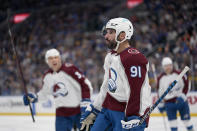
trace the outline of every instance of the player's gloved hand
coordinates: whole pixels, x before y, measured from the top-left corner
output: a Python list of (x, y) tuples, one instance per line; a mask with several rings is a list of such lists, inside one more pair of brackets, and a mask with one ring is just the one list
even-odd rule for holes
[(91, 100), (89, 98), (85, 98), (84, 100), (83, 98), (80, 104), (80, 106), (81, 114), (83, 114), (84, 113), (87, 107), (87, 106), (91, 104)]
[(177, 107), (180, 108), (183, 106), (184, 106), (185, 101), (186, 103), (187, 98), (185, 94), (180, 94), (176, 99)]
[(38, 101), (38, 100), (37, 96), (31, 93), (28, 93), (28, 95), (24, 94), (26, 95), (23, 95), (23, 99), (24, 105), (29, 105), (29, 102), (34, 103)]
[(94, 107), (92, 104), (88, 105), (86, 109), (84, 115), (83, 113), (80, 120), (81, 126), (80, 130), (83, 131), (89, 131), (90, 127), (94, 122), (97, 116), (100, 111), (95, 108)]
[(180, 102), (180, 104), (185, 102), (187, 99), (187, 98), (185, 94), (181, 94), (176, 98), (176, 102), (179, 104)]
[(165, 108), (165, 104), (163, 102), (158, 104), (158, 110), (161, 112), (159, 113), (163, 113), (166, 109)]
[(126, 120), (121, 120), (122, 127), (122, 131), (145, 131), (143, 130), (147, 127), (146, 126), (145, 120), (140, 126), (139, 123), (141, 119), (140, 117), (136, 116), (129, 116), (131, 117), (127, 117)]

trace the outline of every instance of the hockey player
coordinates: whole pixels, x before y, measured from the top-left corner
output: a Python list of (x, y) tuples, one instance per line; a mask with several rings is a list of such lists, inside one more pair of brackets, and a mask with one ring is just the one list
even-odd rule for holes
[[(91, 131), (103, 131), (108, 130), (119, 131), (123, 130), (128, 131), (143, 131), (148, 125), (148, 119), (140, 126), (133, 128), (132, 127), (135, 123), (141, 119), (141, 118), (149, 108), (151, 102), (150, 98), (151, 87), (149, 86), (148, 69), (148, 62), (144, 55), (134, 48), (130, 47), (129, 41), (133, 33), (133, 28), (132, 24), (128, 19), (122, 18), (116, 18), (109, 20), (105, 27), (103, 34), (105, 38), (107, 46), (111, 51), (107, 53), (104, 63), (104, 71), (105, 69), (104, 79), (98, 95), (93, 104), (87, 107), (85, 112), (81, 119), (82, 127), (81, 125), (81, 130), (87, 130), (92, 123)], [(94, 119), (95, 121), (93, 125)]]
[(25, 105), (29, 105), (29, 101), (33, 103), (38, 102), (36, 101), (46, 100), (48, 96), (53, 95), (54, 97), (56, 109), (56, 121), (55, 123), (56, 131), (71, 131), (74, 124), (75, 125), (79, 128), (80, 126), (80, 119), (81, 115), (80, 113), (84, 112), (87, 104), (90, 104), (90, 98), (92, 90), (92, 87), (90, 82), (74, 65), (66, 63), (67, 64), (62, 64), (62, 62), (60, 54), (58, 50), (54, 49), (51, 49), (46, 52), (45, 56), (45, 60), (49, 67), (49, 69), (44, 75), (43, 80), (43, 84), (42, 88), (36, 95), (32, 94), (24, 95), (23, 99)]
[[(186, 96), (189, 90), (190, 84), (190, 83), (187, 76), (185, 75), (172, 89), (166, 96), (164, 99), (164, 104), (162, 104), (159, 106), (158, 107), (161, 113), (162, 112), (166, 110), (171, 130), (172, 131), (176, 131), (178, 130), (177, 125), (177, 111), (180, 113), (181, 119), (185, 125), (188, 131), (193, 131), (193, 126), (190, 119), (190, 112), (189, 107)], [(158, 90), (159, 96), (161, 96), (171, 83), (176, 79), (180, 72), (177, 71), (173, 69), (173, 64), (171, 58), (167, 57), (164, 57), (162, 61), (162, 66), (164, 70), (164, 71), (158, 78), (157, 88)]]

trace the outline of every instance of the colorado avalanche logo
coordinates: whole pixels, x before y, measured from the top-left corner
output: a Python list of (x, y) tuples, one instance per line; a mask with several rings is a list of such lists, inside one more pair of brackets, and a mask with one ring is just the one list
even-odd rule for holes
[(68, 93), (68, 91), (64, 83), (60, 82), (58, 82), (58, 83), (54, 85), (53, 90), (54, 93), (53, 94), (55, 97), (60, 96), (66, 96)]
[(130, 49), (129, 48), (128, 53), (133, 54), (139, 54), (140, 52), (138, 50), (134, 49)]
[(116, 71), (112, 68), (109, 69), (109, 74), (108, 87), (109, 91), (113, 93), (116, 91), (117, 87), (116, 85), (117, 75)]

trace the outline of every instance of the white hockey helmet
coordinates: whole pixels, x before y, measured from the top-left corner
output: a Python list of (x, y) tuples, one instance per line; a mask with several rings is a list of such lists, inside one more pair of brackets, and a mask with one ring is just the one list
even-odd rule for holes
[[(114, 18), (109, 20), (106, 25), (105, 28), (108, 29), (114, 29), (116, 32), (115, 40), (117, 43), (116, 49), (114, 50), (117, 50), (119, 46), (120, 43), (126, 41), (124, 40), (129, 40), (133, 34), (133, 26), (132, 24), (128, 19), (119, 17), (118, 18)], [(125, 32), (126, 36), (125, 39), (121, 40), (123, 41), (118, 41), (117, 39), (118, 35), (122, 32)]]
[(54, 48), (51, 48), (53, 49), (49, 49), (46, 53), (45, 56), (45, 60), (48, 65), (48, 58), (52, 56), (60, 56), (60, 54), (58, 50)]
[(162, 66), (164, 67), (166, 65), (172, 64), (172, 59), (169, 57), (164, 57), (162, 60)]
[[(132, 24), (128, 19), (119, 17), (118, 18), (114, 18), (109, 20), (106, 25), (105, 28), (108, 29), (114, 29), (116, 31), (116, 35), (115, 40), (117, 43), (116, 49), (114, 50), (117, 50), (119, 46), (120, 43), (126, 41), (124, 40), (128, 40), (132, 38), (131, 37), (133, 34), (133, 26)], [(118, 36), (121, 32), (125, 32), (126, 35), (125, 39), (124, 39), (121, 41), (119, 41), (117, 40)]]

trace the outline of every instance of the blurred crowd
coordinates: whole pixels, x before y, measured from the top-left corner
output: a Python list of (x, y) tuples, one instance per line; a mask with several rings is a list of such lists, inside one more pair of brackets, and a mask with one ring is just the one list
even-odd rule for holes
[[(103, 66), (104, 58), (107, 52), (104, 39), (101, 34), (101, 30), (103, 26), (110, 18), (105, 16), (106, 12), (107, 12), (119, 4), (111, 2), (104, 3), (91, 3), (91, 6), (87, 4), (64, 6), (37, 11), (31, 13), (30, 17), (24, 22), (18, 25), (13, 25), (14, 41), (16, 45), (27, 87), (29, 92), (37, 92), (42, 85), (42, 76), (46, 70), (47, 66), (44, 60), (44, 56), (47, 49), (56, 48), (61, 52), (63, 61), (75, 64), (90, 80), (92, 82), (95, 92), (99, 91), (99, 88), (103, 80)], [(197, 6), (195, 2), (191, 0), (186, 1), (184, 0), (177, 1), (169, 0), (158, 1), (152, 0), (145, 0), (144, 4), (145, 6), (144, 11), (149, 13), (143, 16), (131, 13), (128, 17), (134, 25), (135, 32), (132, 40), (131, 41), (131, 45), (144, 53), (148, 58), (150, 62), (156, 64), (156, 73), (159, 74), (162, 70), (160, 62), (164, 56), (171, 56), (175, 64), (175, 68), (179, 69), (183, 69), (185, 65), (192, 67), (194, 72), (190, 73), (191, 78), (196, 78), (197, 74), (197, 32), (196, 27), (197, 15), (195, 9)], [(24, 89), (17, 67), (14, 54), (10, 44), (10, 39), (6, 33), (1, 39), (0, 66), (0, 95), (20, 95), (24, 93)], [(197, 81), (195, 81), (192, 90), (197, 90)], [(153, 78), (150, 68), (150, 78)], [(150, 81), (153, 87), (154, 85), (154, 81)]]

